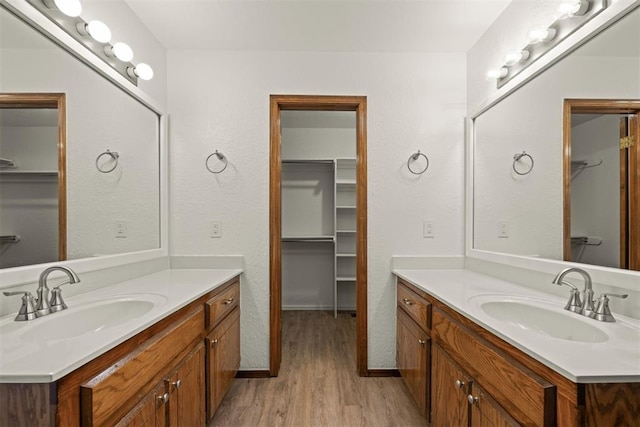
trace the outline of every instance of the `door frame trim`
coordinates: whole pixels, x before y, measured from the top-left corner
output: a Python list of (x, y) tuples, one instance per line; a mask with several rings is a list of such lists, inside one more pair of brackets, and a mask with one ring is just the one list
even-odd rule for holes
[(356, 253), (356, 364), (359, 376), (368, 376), (367, 333), (367, 158), (366, 129), (367, 101), (365, 96), (326, 96), (304, 95), (270, 95), (270, 176), (269, 181), (270, 191), (269, 195), (270, 235), (270, 270), (269, 274), (270, 288), (270, 350), (269, 375), (278, 376), (282, 355), (282, 298), (281, 243), (282, 232), (281, 217), (281, 142), (280, 113), (284, 110), (351, 111), (356, 112), (356, 228), (357, 232)]

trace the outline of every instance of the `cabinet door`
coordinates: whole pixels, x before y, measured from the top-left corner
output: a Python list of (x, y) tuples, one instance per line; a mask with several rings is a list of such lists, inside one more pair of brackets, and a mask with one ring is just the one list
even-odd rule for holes
[(216, 327), (207, 338), (207, 352), (208, 356), (207, 361), (208, 392), (207, 413), (208, 419), (212, 418), (234, 379), (240, 364), (240, 309), (236, 309)]
[(169, 395), (166, 393), (164, 384), (159, 384), (154, 390), (141, 400), (139, 404), (134, 407), (121, 421), (116, 424), (117, 427), (165, 427), (167, 424), (167, 404)]
[(471, 405), (471, 427), (511, 427), (520, 426), (520, 424), (507, 413), (489, 394), (475, 383), (472, 386), (472, 391), (468, 400)]
[(429, 369), (430, 346), (430, 339), (426, 333), (412, 320), (402, 311), (398, 309), (397, 320), (397, 367), (410, 393), (413, 397), (422, 413), (427, 417), (429, 413)]
[(432, 389), (431, 393), (433, 397), (431, 419), (433, 427), (460, 426), (469, 426), (469, 421), (468, 394), (469, 394), (471, 381), (465, 373), (460, 369), (453, 362), (439, 346), (433, 345), (432, 385)]
[(171, 427), (180, 426), (205, 426), (205, 403), (204, 374), (204, 344), (200, 343), (184, 360), (167, 382), (166, 386), (169, 391), (169, 418)]

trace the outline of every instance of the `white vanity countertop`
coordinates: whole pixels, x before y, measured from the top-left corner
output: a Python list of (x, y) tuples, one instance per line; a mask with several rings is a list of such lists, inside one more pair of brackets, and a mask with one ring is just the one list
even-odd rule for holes
[[(0, 318), (0, 382), (11, 383), (46, 383), (53, 382), (123, 342), (167, 316), (242, 273), (241, 269), (169, 269), (83, 294), (68, 298), (66, 302), (69, 309), (30, 321), (14, 321), (15, 314)], [(135, 299), (148, 298), (155, 303), (151, 310), (136, 318), (70, 338), (54, 340), (41, 339), (42, 334), (37, 330), (48, 320), (87, 307), (98, 306), (105, 301)], [(68, 286), (83, 286), (80, 284)]]
[[(566, 300), (546, 293), (478, 273), (466, 270), (393, 270), (394, 274), (428, 293), (458, 312), (572, 381), (579, 383), (640, 382), (640, 321), (614, 313), (617, 322), (610, 323), (597, 321), (563, 310)], [(536, 332), (520, 328), (493, 318), (483, 311), (477, 301), (499, 300), (505, 296), (529, 299), (553, 304), (560, 314), (568, 314), (586, 322), (608, 335), (609, 339), (603, 342), (593, 343), (572, 341), (546, 336)], [(566, 288), (568, 297), (570, 289)]]

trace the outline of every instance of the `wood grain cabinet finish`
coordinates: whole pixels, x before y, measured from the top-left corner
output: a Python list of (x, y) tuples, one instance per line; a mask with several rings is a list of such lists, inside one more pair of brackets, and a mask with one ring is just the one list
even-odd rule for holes
[(239, 301), (240, 293), (239, 282), (237, 282), (206, 302), (205, 306), (206, 314), (206, 325), (208, 329), (212, 328), (228, 315), (232, 311), (239, 306)]
[[(420, 381), (430, 384), (426, 404), (428, 419), (432, 426), (509, 426), (513, 425), (579, 427), (628, 426), (636, 425), (640, 416), (640, 383), (585, 384), (575, 383), (463, 316), (426, 292), (399, 278), (398, 283), (397, 362), (399, 370), (412, 395), (417, 396), (416, 385)], [(420, 380), (413, 379), (422, 349), (411, 349), (407, 343), (418, 336), (413, 326), (422, 328), (431, 340), (426, 340), (431, 350), (429, 364)], [(415, 310), (417, 304), (405, 304), (405, 298), (411, 301), (422, 301), (426, 309)], [(471, 405), (468, 400), (469, 395), (475, 398)], [(424, 407), (421, 400), (417, 400), (420, 408)], [(427, 314), (425, 319), (420, 313)]]
[(205, 380), (204, 376), (205, 350), (204, 345), (201, 341), (192, 352), (171, 374), (170, 378), (165, 381), (165, 389), (169, 395), (167, 417), (170, 427), (185, 426), (201, 426), (205, 425)]
[(240, 364), (240, 309), (236, 308), (216, 326), (206, 338), (207, 358), (206, 366), (207, 382), (207, 418), (211, 420), (234, 379)]
[(430, 351), (430, 338), (427, 333), (420, 328), (412, 319), (401, 310), (399, 310), (397, 316), (397, 353), (396, 357), (398, 370), (399, 370), (405, 384), (420, 410), (425, 417), (429, 412), (429, 394), (430, 390), (429, 383)]
[(155, 387), (152, 391), (142, 398), (140, 402), (116, 424), (116, 427), (165, 427), (167, 424), (167, 409), (168, 395), (165, 391), (164, 381)]

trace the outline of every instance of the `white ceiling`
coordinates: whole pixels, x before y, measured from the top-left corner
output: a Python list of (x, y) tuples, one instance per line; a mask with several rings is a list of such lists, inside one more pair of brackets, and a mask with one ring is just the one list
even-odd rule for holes
[(169, 49), (200, 49), (258, 51), (384, 52), (466, 52), (505, 8), (511, 0), (238, 0), (125, 0), (163, 46)]

